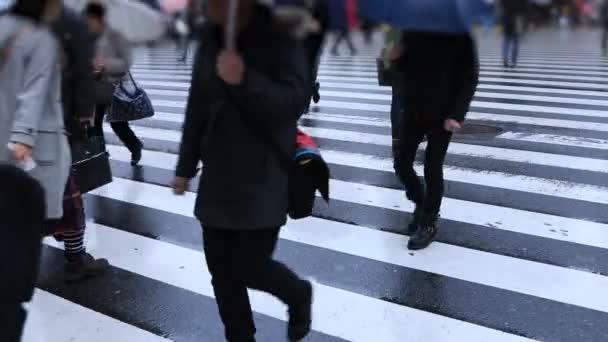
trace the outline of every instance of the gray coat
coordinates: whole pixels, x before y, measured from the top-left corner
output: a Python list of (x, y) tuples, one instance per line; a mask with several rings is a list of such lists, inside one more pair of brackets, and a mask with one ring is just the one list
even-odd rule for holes
[(198, 163), (202, 160), (204, 165), (196, 206), (195, 213), (204, 226), (225, 229), (248, 230), (275, 228), (285, 225), (288, 206), (288, 175), (274, 149), (263, 140), (260, 135), (268, 135), (287, 157), (295, 153), (296, 124), (310, 97), (310, 79), (304, 51), (299, 43), (280, 30), (277, 23), (266, 8), (259, 7), (248, 29), (239, 36), (238, 50), (244, 58), (246, 69), (243, 84), (236, 86), (229, 86), (218, 78), (216, 69), (217, 57), (223, 45), (223, 35), (217, 26), (206, 24), (202, 31), (202, 44), (196, 59), (184, 126), (177, 171), (178, 176), (190, 178), (195, 175)]
[[(23, 19), (8, 15), (0, 18), (0, 46), (5, 46), (11, 37), (17, 32), (23, 32), (14, 43), (0, 73), (0, 147), (0, 162), (10, 162), (10, 155), (6, 145), (11, 142), (24, 144), (33, 147), (33, 157), (38, 166), (30, 174), (41, 183), (46, 192), (47, 218), (52, 219), (62, 217), (63, 195), (71, 164), (70, 152), (64, 126), (61, 99), (61, 72), (58, 60), (58, 45), (53, 35), (46, 28), (33, 26)], [(32, 28), (28, 32), (21, 31), (27, 24)]]
[(130, 44), (122, 34), (109, 28), (107, 28), (97, 41), (96, 46), (96, 56), (101, 56), (104, 60), (105, 65), (104, 65), (106, 74), (109, 76), (109, 81), (113, 83), (129, 79), (124, 77), (130, 69), (132, 62), (132, 49)]

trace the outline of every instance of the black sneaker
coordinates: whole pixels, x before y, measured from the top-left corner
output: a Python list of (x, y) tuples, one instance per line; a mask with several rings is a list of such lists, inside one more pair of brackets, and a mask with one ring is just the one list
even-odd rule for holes
[(137, 166), (141, 160), (142, 158), (143, 144), (140, 144), (132, 153), (131, 167), (132, 166)]
[(412, 219), (408, 226), (408, 230), (407, 231), (409, 236), (413, 236), (417, 231), (419, 227), (422, 211), (420, 208), (420, 206), (416, 206), (415, 210), (412, 216)]
[(305, 338), (311, 332), (312, 314), (313, 291), (312, 284), (308, 281), (304, 281), (305, 287), (303, 295), (305, 299), (302, 304), (289, 309), (288, 336), (288, 340), (291, 342), (298, 342)]
[(422, 219), (418, 229), (410, 238), (408, 245), (408, 249), (413, 250), (419, 250), (423, 249), (427, 247), (431, 244), (435, 237), (437, 233), (438, 229), (437, 222), (438, 224), (439, 214), (434, 214), (432, 215), (426, 215)]
[(313, 90), (313, 94), (312, 98), (315, 104), (319, 102), (321, 97), (320, 94), (320, 83), (316, 81)]

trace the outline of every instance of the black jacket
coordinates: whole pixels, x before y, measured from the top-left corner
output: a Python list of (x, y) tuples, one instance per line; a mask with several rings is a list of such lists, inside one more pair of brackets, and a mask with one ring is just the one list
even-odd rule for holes
[(40, 184), (26, 173), (12, 166), (0, 164), (0, 216), (0, 231), (2, 235), (0, 239), (0, 278), (5, 280), (0, 283), (0, 303), (9, 307), (14, 304), (30, 301), (32, 296), (38, 272), (43, 232), (43, 225), (46, 215), (44, 190)]
[(260, 134), (269, 134), (287, 155), (292, 155), (295, 147), (296, 124), (309, 99), (308, 67), (301, 45), (277, 29), (276, 22), (268, 9), (259, 6), (246, 31), (238, 37), (238, 50), (246, 63), (246, 72), (243, 84), (236, 86), (229, 86), (219, 79), (216, 72), (217, 57), (222, 47), (223, 37), (220, 27), (205, 23), (202, 32), (201, 46), (195, 61), (193, 76), (187, 107), (177, 171), (178, 176), (191, 177), (195, 175), (198, 162), (202, 160), (204, 164), (196, 206), (195, 213), (204, 225), (221, 228), (244, 229), (276, 228), (286, 223), (288, 184), (287, 172), (281, 165), (274, 150), (260, 138)]
[(441, 34), (437, 33), (405, 32), (402, 37), (402, 42), (404, 49), (404, 54), (399, 63), (401, 68), (405, 111), (407, 115), (412, 115), (418, 120), (433, 125), (441, 125), (445, 119), (452, 118), (460, 122), (464, 120), (477, 87), (479, 71), (477, 51), (473, 38), (469, 34), (457, 35)]
[(527, 0), (502, 0), (501, 3), (502, 21), (503, 29), (506, 35), (511, 35), (517, 33), (517, 18), (525, 15), (528, 9), (529, 4)]
[(80, 139), (83, 134), (78, 120), (93, 118), (94, 106), (94, 88), (92, 67), (94, 56), (94, 39), (88, 32), (85, 24), (79, 13), (65, 7), (60, 17), (54, 24), (52, 28), (60, 43), (64, 54), (64, 67), (62, 83), (62, 100), (64, 111), (66, 128), (72, 141)]

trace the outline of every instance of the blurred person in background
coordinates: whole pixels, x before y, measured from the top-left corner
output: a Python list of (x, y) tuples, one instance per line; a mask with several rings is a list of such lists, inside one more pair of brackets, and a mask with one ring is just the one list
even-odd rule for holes
[(63, 214), (62, 205), (63, 193), (68, 176), (71, 162), (68, 140), (65, 134), (61, 104), (61, 75), (58, 43), (47, 26), (61, 14), (61, 4), (59, 0), (17, 0), (7, 15), (0, 17), (0, 111), (0, 163), (17, 165), (29, 174), (9, 166), (0, 167), (0, 225), (3, 235), (0, 241), (0, 275), (3, 280), (0, 292), (0, 340), (4, 342), (19, 342), (26, 316), (22, 303), (31, 300), (38, 270), (44, 221), (61, 218)]
[[(88, 32), (86, 24), (80, 13), (63, 6), (60, 17), (52, 23), (52, 28), (60, 44), (63, 58), (62, 69), (62, 101), (64, 113), (64, 120), (70, 145), (74, 146), (86, 139), (86, 130), (92, 126), (94, 115), (95, 99), (92, 62), (94, 57), (94, 39)], [(66, 261), (65, 270), (65, 280), (69, 283), (79, 282), (89, 277), (99, 275), (107, 269), (110, 264), (104, 259), (96, 259), (86, 252), (85, 239), (86, 218), (82, 196), (75, 181), (75, 174), (71, 173), (64, 193), (63, 216), (60, 220), (49, 222), (46, 234), (52, 234), (59, 241), (63, 241)]]
[(602, 52), (604, 56), (608, 56), (608, 0), (603, 0), (600, 6), (600, 24), (602, 28), (602, 39), (601, 44)]
[(528, 0), (500, 0), (500, 8), (502, 24), (504, 33), (504, 38), (502, 55), (503, 57), (503, 66), (506, 68), (510, 67), (515, 68), (517, 64), (521, 35), (524, 28), (524, 23), (526, 11), (528, 7)]
[(44, 190), (38, 182), (32, 178), (24, 171), (16, 167), (5, 164), (0, 164), (0, 218), (0, 226), (2, 230), (2, 237), (0, 241), (0, 278), (4, 280), (0, 284), (0, 337), (0, 341), (7, 342), (16, 342), (20, 341), (26, 317), (26, 311), (22, 304), (29, 302), (32, 298), (40, 264), (43, 230), (43, 225), (45, 218), (45, 207)]
[[(122, 34), (108, 27), (105, 20), (106, 10), (104, 6), (100, 3), (92, 2), (87, 5), (84, 12), (89, 32), (93, 34), (97, 39), (95, 48), (94, 69), (95, 76), (98, 81), (113, 85), (117, 85), (124, 81), (126, 83), (131, 82), (128, 75), (133, 61), (132, 56), (132, 49), (130, 44)], [(130, 127), (128, 121), (114, 121), (110, 123), (112, 129), (127, 148), (132, 153), (131, 165), (136, 166), (142, 158), (143, 144)], [(103, 122), (110, 103), (98, 103), (95, 110), (95, 131), (97, 135), (103, 136)]]
[(331, 49), (332, 55), (337, 56), (339, 55), (339, 49), (341, 42), (345, 40), (352, 56), (356, 55), (357, 51), (351, 37), (351, 30), (355, 29), (357, 25), (356, 10), (356, 4), (354, 0), (327, 0), (329, 7), (329, 27), (336, 35), (336, 39)]
[[(461, 129), (477, 86), (479, 69), (476, 46), (471, 34), (456, 35), (407, 31), (403, 33), (401, 40), (399, 67), (402, 74), (399, 87), (403, 109), (400, 120), (399, 149), (395, 164), (397, 173), (406, 190), (407, 198), (415, 204), (414, 218), (407, 229), (410, 236), (408, 247), (411, 251), (425, 248), (433, 241), (438, 231), (438, 223), (444, 190), (443, 166), (450, 141), (454, 132)], [(424, 186), (413, 168), (418, 148), (425, 137), (427, 141), (424, 164)]]
[(204, 25), (199, 50), (195, 61), (174, 185), (175, 194), (182, 194), (187, 190), (201, 160), (204, 164), (194, 212), (203, 226), (204, 250), (220, 315), (223, 321), (227, 342), (253, 342), (256, 331), (247, 289), (255, 289), (272, 294), (287, 305), (289, 316), (287, 337), (289, 341), (299, 341), (309, 333), (311, 328), (312, 284), (299, 277), (285, 265), (273, 259), (281, 227), (286, 224), (288, 189), (288, 173), (271, 144), (289, 156), (295, 154), (296, 124), (310, 98), (310, 76), (304, 47), (287, 33), (269, 9), (257, 4), (255, 0), (241, 0), (238, 10), (236, 48), (224, 45), (228, 0), (211, 0), (208, 4), (209, 22)]

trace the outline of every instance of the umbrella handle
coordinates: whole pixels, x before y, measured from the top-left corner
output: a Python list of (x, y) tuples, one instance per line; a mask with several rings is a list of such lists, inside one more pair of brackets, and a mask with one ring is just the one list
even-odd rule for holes
[(225, 32), (225, 47), (227, 50), (234, 51), (236, 50), (236, 45), (237, 15), (239, 3), (239, 0), (228, 0), (229, 2)]

